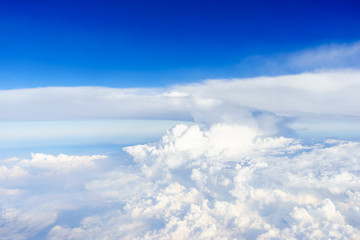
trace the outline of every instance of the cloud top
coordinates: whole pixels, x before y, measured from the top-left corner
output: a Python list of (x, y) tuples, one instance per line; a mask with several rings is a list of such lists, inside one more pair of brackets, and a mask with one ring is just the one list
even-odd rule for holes
[(125, 204), (123, 208), (117, 212), (111, 211), (83, 219), (79, 225), (73, 228), (57, 225), (49, 232), (50, 239), (72, 238), (80, 239), (86, 236), (91, 236), (127, 239), (229, 239), (233, 238), (248, 239), (297, 239), (308, 238), (319, 239), (332, 238), (356, 239), (360, 231), (360, 224), (358, 214), (360, 210), (359, 193), (360, 179), (358, 173), (360, 166), (357, 160), (360, 149), (359, 143), (336, 141), (314, 145), (305, 145), (294, 139), (265, 137), (255, 129), (237, 125), (216, 124), (208, 128), (195, 125), (190, 126), (180, 125), (171, 130), (157, 143), (128, 147), (124, 149), (133, 156), (139, 172), (135, 175), (120, 170), (100, 180), (95, 180), (87, 185), (87, 189), (95, 194), (100, 193), (103, 200), (121, 202)]
[[(168, 131), (159, 142), (125, 147), (132, 160), (115, 157), (111, 166), (105, 167), (105, 156), (84, 156), (33, 154), (30, 160), (13, 159), (2, 161), (1, 171), (8, 173), (0, 186), (0, 193), (4, 197), (0, 201), (0, 222), (2, 227), (0, 237), (10, 236), (14, 239), (26, 239), (30, 237), (53, 239), (210, 239), (301, 239), (305, 238), (318, 239), (337, 238), (356, 239), (360, 232), (360, 180), (359, 173), (360, 143), (337, 140), (306, 144), (297, 139), (281, 137), (270, 137), (257, 128), (231, 123), (218, 123), (210, 125), (181, 124)], [(21, 177), (18, 172), (27, 172)], [(76, 221), (69, 220), (79, 215)]]

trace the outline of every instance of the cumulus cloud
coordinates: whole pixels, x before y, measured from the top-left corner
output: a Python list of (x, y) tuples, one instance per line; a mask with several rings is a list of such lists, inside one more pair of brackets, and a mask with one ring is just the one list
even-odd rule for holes
[(184, 125), (178, 125), (172, 129), (168, 134), (163, 137), (158, 145), (141, 145), (124, 148), (133, 156), (135, 161), (142, 164), (144, 172), (151, 176), (159, 172), (164, 173), (164, 169), (173, 169), (181, 167), (187, 164), (204, 158), (217, 162), (230, 161), (241, 156), (245, 156), (248, 154), (258, 154), (266, 152), (270, 149), (274, 152), (278, 149), (280, 151), (284, 151), (284, 146), (288, 146), (287, 152), (303, 147), (296, 141), (292, 139), (282, 137), (276, 138), (256, 138), (260, 134), (257, 129), (252, 129), (246, 126), (234, 125), (214, 124), (209, 129), (203, 131), (199, 125), (194, 125), (190, 126)]
[(26, 159), (21, 161), (19, 165), (26, 167), (33, 167), (53, 171), (64, 173), (70, 171), (86, 168), (93, 167), (94, 165), (94, 160), (103, 159), (108, 157), (103, 155), (81, 156), (70, 156), (65, 154), (61, 154), (57, 156), (50, 155), (38, 153), (35, 154), (32, 154), (32, 158), (29, 160)]
[(38, 154), (32, 154), (31, 159), (9, 158), (2, 161), (6, 165), (0, 166), (0, 239), (41, 239), (45, 238), (43, 231), (57, 221), (63, 212), (69, 211), (86, 207), (90, 204), (93, 204), (93, 200), (84, 189), (85, 182), (94, 178), (94, 174), (98, 174), (102, 171), (96, 168), (95, 161), (104, 160), (108, 156), (100, 155), (81, 155), (83, 156), (61, 154), (56, 156), (47, 154), (36, 153)]
[(27, 172), (25, 170), (18, 166), (12, 167), (14, 168), (9, 168), (6, 166), (0, 166), (0, 179), (16, 178), (26, 176), (27, 174)]
[(33, 209), (26, 211), (19, 209), (11, 207), (6, 207), (1, 209), (0, 216), (0, 235), (1, 239), (5, 239), (8, 240), (12, 239), (17, 240), (24, 240), (32, 237), (35, 233), (40, 231), (55, 221), (57, 215), (53, 212), (47, 213), (43, 211), (39, 208), (34, 207)]
[[(360, 233), (360, 142), (340, 140), (332, 140), (307, 142), (300, 139), (281, 136), (279, 129), (290, 119), (312, 116), (323, 117), (360, 117), (360, 72), (355, 70), (339, 70), (272, 77), (214, 80), (162, 89), (121, 89), (86, 87), (72, 88), (44, 88), (0, 91), (1, 120), (41, 120), (121, 118), (194, 120), (193, 124), (180, 124), (171, 129), (157, 142), (125, 147), (122, 153), (111, 156), (99, 155), (51, 155), (40, 153), (32, 154), (30, 159), (10, 158), (1, 162), (0, 171), (0, 239), (265, 239), (357, 239)], [(319, 53), (318, 59), (342, 56), (335, 51), (323, 56)], [(359, 50), (354, 46), (354, 54)]]
[[(360, 232), (360, 178), (359, 174), (360, 142), (333, 140), (308, 144), (297, 139), (281, 137), (270, 137), (257, 128), (237, 124), (220, 123), (209, 126), (195, 124), (187, 125), (181, 124), (168, 131), (159, 142), (130, 146), (123, 149), (133, 158), (133, 162), (124, 163), (118, 158), (113, 168), (92, 173), (87, 179), (79, 179), (78, 188), (71, 189), (71, 194), (58, 189), (52, 193), (40, 193), (28, 189), (27, 198), (23, 205), (2, 202), (3, 233), (23, 239), (43, 233), (42, 238), (53, 239), (230, 239), (324, 239), (331, 238), (356, 239)], [(69, 218), (75, 214), (79, 219), (71, 224), (60, 217), (66, 211)], [(33, 225), (21, 221), (26, 217), (39, 227), (30, 231), (20, 231)], [(24, 199), (24, 193), (5, 195), (7, 199)], [(24, 160), (14, 162), (26, 169), (44, 165), (24, 165)], [(76, 175), (82, 170), (80, 166), (67, 173)], [(73, 160), (89, 159), (89, 156), (76, 156)], [(49, 180), (56, 176), (39, 176)], [(36, 212), (40, 212), (39, 217), (32, 216)], [(61, 176), (62, 171), (52, 173)], [(55, 186), (59, 188), (58, 183), (49, 183)], [(94, 212), (88, 209), (99, 209)]]

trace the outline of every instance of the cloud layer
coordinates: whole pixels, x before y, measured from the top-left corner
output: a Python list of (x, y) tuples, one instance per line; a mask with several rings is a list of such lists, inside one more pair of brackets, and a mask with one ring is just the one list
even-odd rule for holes
[[(334, 126), (329, 129), (338, 129), (341, 125), (347, 126), (349, 122), (357, 121), (360, 117), (360, 80), (360, 72), (356, 70), (333, 71), (280, 76), (276, 77), (261, 77), (246, 79), (240, 79), (210, 80), (195, 84), (173, 86), (165, 89), (123, 89), (92, 87), (81, 87), (69, 88), (61, 87), (11, 90), (0, 90), (0, 108), (2, 112), (0, 119), (8, 121), (17, 120), (80, 120), (121, 119), (193, 121), (210, 125), (216, 123), (239, 123), (260, 129), (269, 134), (279, 133), (284, 135), (293, 130), (299, 130), (295, 127), (291, 130), (292, 126), (299, 126), (308, 124), (299, 131), (317, 126), (311, 123), (315, 118), (322, 126), (324, 121)], [(138, 129), (134, 125), (131, 129)], [(338, 136), (337, 132), (333, 136)]]
[(128, 147), (124, 149), (134, 160), (129, 162), (125, 157), (80, 156), (33, 154), (29, 160), (15, 158), (2, 161), (0, 170), (6, 174), (1, 183), (0, 192), (2, 196), (0, 222), (2, 239), (29, 239), (33, 238), (62, 239), (252, 239), (356, 239), (360, 234), (360, 163), (360, 143), (336, 140), (307, 144), (296, 139), (281, 137), (269, 137), (256, 128), (236, 124), (218, 123), (210, 126), (181, 124), (168, 131), (159, 142)]
[[(106, 155), (55, 155), (36, 153), (25, 159), (16, 157), (0, 160), (0, 239), (18, 240), (29, 239), (260, 239), (357, 239), (360, 233), (360, 142), (340, 140), (323, 140), (305, 141), (283, 134), (291, 124), (302, 128), (300, 120), (325, 119), (330, 122), (342, 119), (355, 122), (360, 118), (360, 70), (328, 70), (301, 74), (245, 79), (221, 79), (155, 89), (122, 89), (95, 87), (60, 87), (29, 89), (0, 90), (0, 120), (62, 120), (137, 119), (194, 120), (194, 124), (179, 124), (170, 130), (157, 142), (126, 147), (121, 151)], [(356, 59), (360, 48), (357, 42), (354, 46), (305, 52), (289, 64), (306, 66), (307, 59), (312, 59), (311, 65), (321, 64), (323, 59), (331, 60), (330, 65), (350, 59)]]
[(249, 79), (214, 80), (182, 86), (174, 86), (167, 89), (122, 89), (91, 87), (81, 87), (69, 88), (61, 87), (9, 90), (1, 90), (0, 98), (1, 120), (61, 120), (122, 118), (143, 119), (164, 119), (191, 120), (203, 114), (210, 118), (215, 116), (209, 112), (217, 111), (222, 115), (230, 113), (229, 109), (234, 109), (270, 112), (280, 115), (301, 116), (307, 114), (360, 116), (359, 107), (360, 75), (359, 71), (342, 71), (295, 74), (276, 77), (261, 77)]

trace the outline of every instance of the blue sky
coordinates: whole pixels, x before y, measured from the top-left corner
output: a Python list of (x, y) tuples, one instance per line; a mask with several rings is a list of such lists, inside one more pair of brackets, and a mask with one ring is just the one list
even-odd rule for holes
[[(132, 120), (133, 138), (140, 142), (155, 136), (151, 129), (156, 129), (158, 138), (176, 121), (212, 122), (215, 114), (226, 115), (234, 110), (219, 110), (230, 108), (251, 108), (288, 118), (287, 123), (296, 120), (292, 126), (299, 132), (302, 128), (306, 134), (312, 136), (320, 131), (323, 136), (338, 136), (349, 130), (337, 127), (327, 135), (319, 126), (340, 121), (336, 126), (352, 125), (358, 130), (356, 105), (345, 83), (341, 85), (347, 98), (338, 99), (333, 109), (325, 110), (333, 95), (330, 91), (327, 99), (320, 104), (312, 104), (323, 90), (313, 89), (307, 95), (299, 93), (298, 102), (288, 96), (286, 101), (274, 100), (299, 86), (287, 86), (269, 87), (267, 92), (263, 94), (261, 85), (254, 84), (255, 91), (250, 95), (244, 86), (234, 86), (246, 98), (226, 98), (228, 88), (221, 94), (216, 93), (208, 94), (207, 85), (203, 80), (212, 79), (255, 78), (259, 76), (277, 77), (283, 75), (317, 72), (331, 82), (335, 77), (340, 79), (348, 74), (323, 75), (320, 71), (341, 71), (345, 69), (360, 70), (360, 20), (357, 1), (145, 1), (2, 1), (0, 11), (0, 90), (15, 90), (1, 92), (0, 97), (1, 116), (1, 130), (8, 128), (7, 121), (20, 121), (10, 124), (16, 137), (15, 143), (26, 146), (34, 144), (25, 133), (39, 134), (33, 129), (47, 121), (55, 121), (51, 124), (43, 124), (41, 131), (49, 134), (37, 144), (76, 144), (90, 142), (85, 129), (95, 134), (104, 129), (104, 125), (113, 126), (107, 122), (117, 121), (119, 128), (126, 128)], [(107, 137), (91, 138), (103, 143), (133, 141), (119, 131), (116, 139), (107, 129), (102, 134)], [(101, 86), (113, 89), (39, 89), (34, 88), (58, 86)], [(65, 126), (69, 128), (64, 132), (73, 132), (65, 138), (56, 133)], [(195, 83), (203, 84), (196, 91), (189, 89), (185, 85)], [(80, 127), (77, 121), (92, 121), (91, 127)], [(148, 128), (148, 133), (137, 127), (135, 119)], [(209, 102), (223, 101), (219, 106), (211, 105), (210, 109), (206, 109)], [(271, 78), (267, 81), (276, 84), (281, 79)], [(270, 98), (272, 105), (265, 105), (262, 101)], [(159, 126), (148, 120), (163, 121)], [(295, 103), (295, 107), (280, 106)], [(55, 138), (64, 139), (58, 142), (51, 140)], [(219, 88), (224, 84), (220, 83), (214, 87)], [(72, 141), (74, 135), (80, 140)], [(279, 87), (284, 89), (277, 93)]]
[(121, 239), (293, 239), (358, 239), (360, 235), (360, 5), (357, 1), (186, 1), (133, 0), (129, 1), (0, 1), (0, 239), (8, 240)]
[(358, 13), (359, 5), (356, 1), (137, 1), (1, 1), (0, 16), (0, 89), (10, 89), (55, 86), (86, 86), (139, 87), (164, 86), (180, 83), (187, 83), (212, 78), (250, 77), (260, 75), (273, 75), (294, 73), (305, 70), (314, 70), (311, 66), (299, 69), (269, 68), (265, 62), (271, 61), (282, 55), (313, 48), (323, 45), (352, 43), (360, 39), (360, 18)]

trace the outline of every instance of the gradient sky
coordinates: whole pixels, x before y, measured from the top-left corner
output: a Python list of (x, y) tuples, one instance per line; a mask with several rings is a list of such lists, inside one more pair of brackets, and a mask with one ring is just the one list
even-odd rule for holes
[(360, 234), (360, 3), (356, 1), (289, 0), (285, 1), (193, 1), (181, 0), (77, 1), (73, 0), (21, 1), (0, 0), (0, 239), (22, 240), (109, 239), (357, 239)]
[(188, 1), (79, 1), (0, 1), (0, 3), (0, 89), (8, 89), (57, 86), (151, 87), (198, 81), (209, 78), (250, 77), (260, 75), (273, 75), (308, 70), (312, 68), (279, 70), (264, 67), (263, 58), (275, 58), (280, 55), (324, 45), (352, 43), (360, 39), (360, 24), (359, 3), (355, 1)]

